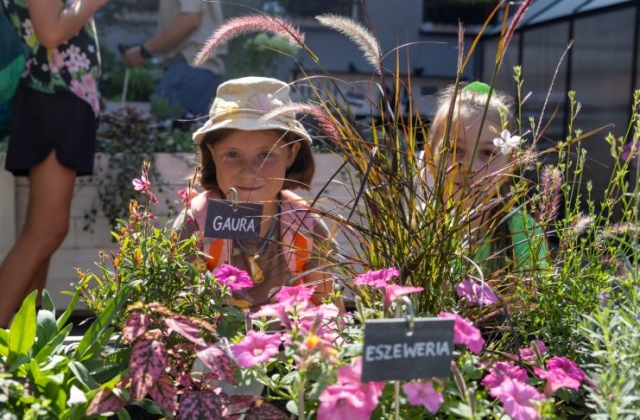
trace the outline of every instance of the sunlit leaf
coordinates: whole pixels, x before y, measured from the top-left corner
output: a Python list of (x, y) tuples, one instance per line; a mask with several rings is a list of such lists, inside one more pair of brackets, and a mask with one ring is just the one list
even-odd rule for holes
[(205, 373), (205, 377), (208, 379), (219, 379), (235, 385), (237, 384), (234, 373), (234, 365), (232, 361), (229, 357), (223, 350), (216, 346), (212, 346), (197, 353), (197, 356), (210, 371)]
[(115, 412), (125, 406), (126, 402), (122, 400), (114, 394), (112, 390), (106, 388), (99, 391), (92, 400), (87, 409), (86, 414), (88, 416), (111, 412)]
[(132, 349), (129, 367), (132, 380), (133, 396), (134, 400), (140, 400), (145, 397), (163, 372), (168, 362), (168, 354), (164, 344), (156, 340), (143, 338), (135, 341)]
[(139, 311), (135, 311), (130, 314), (125, 323), (123, 330), (123, 337), (127, 342), (131, 342), (146, 332), (150, 324), (150, 320), (149, 316)]
[(183, 317), (173, 317), (165, 319), (166, 325), (174, 331), (181, 335), (190, 341), (196, 344), (204, 347), (206, 344), (199, 329), (192, 323), (187, 319)]
[(159, 378), (154, 387), (149, 390), (149, 394), (154, 401), (163, 409), (170, 413), (174, 413), (177, 399), (176, 389), (175, 388), (172, 380), (165, 374)]

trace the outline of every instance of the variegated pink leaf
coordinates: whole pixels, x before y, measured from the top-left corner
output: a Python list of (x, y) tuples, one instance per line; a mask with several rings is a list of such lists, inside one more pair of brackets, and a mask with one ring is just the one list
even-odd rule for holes
[(194, 386), (194, 382), (190, 372), (186, 371), (187, 372), (181, 372), (177, 373), (177, 380), (181, 387), (188, 389), (192, 388)]
[(150, 324), (150, 320), (149, 316), (139, 311), (135, 311), (130, 314), (125, 323), (123, 330), (123, 336), (126, 342), (131, 342), (146, 332)]
[(197, 353), (198, 357), (210, 371), (205, 374), (206, 379), (218, 379), (223, 380), (233, 385), (237, 385), (234, 373), (234, 364), (231, 359), (223, 350), (216, 346), (212, 346)]
[(133, 398), (138, 401), (143, 399), (161, 375), (166, 367), (168, 362), (168, 353), (163, 343), (152, 339), (139, 339), (134, 342), (129, 363), (129, 368), (132, 381)]
[(207, 345), (203, 338), (201, 333), (199, 329), (192, 323), (187, 319), (183, 317), (173, 317), (165, 319), (166, 325), (172, 330), (176, 332), (192, 342), (203, 347)]
[(226, 403), (225, 405), (223, 414), (225, 415), (225, 419), (243, 415), (252, 405), (256, 400), (259, 396), (245, 395), (232, 395), (225, 402), (224, 397), (222, 401)]
[(261, 399), (254, 402), (249, 409), (246, 414), (244, 418), (246, 420), (262, 420), (266, 419), (275, 420), (285, 420), (290, 419), (288, 415), (271, 404)]
[(110, 412), (115, 412), (124, 407), (127, 403), (114, 394), (111, 389), (104, 388), (98, 391), (87, 408), (86, 415), (95, 415)]
[(173, 381), (165, 373), (158, 380), (155, 385), (149, 390), (149, 394), (156, 403), (165, 410), (172, 414), (175, 412), (176, 404), (177, 400), (176, 396), (177, 396)]
[(215, 392), (208, 390), (203, 391), (189, 391), (185, 392), (180, 400), (180, 404), (177, 417), (180, 419), (194, 419), (207, 420), (205, 419), (217, 420), (221, 418), (222, 414), (222, 405), (219, 397)]

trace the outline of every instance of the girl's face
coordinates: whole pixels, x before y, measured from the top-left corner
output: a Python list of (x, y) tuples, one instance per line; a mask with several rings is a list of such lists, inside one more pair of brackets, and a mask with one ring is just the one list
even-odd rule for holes
[(226, 193), (229, 188), (233, 187), (238, 191), (238, 201), (265, 202), (270, 202), (276, 199), (284, 184), (286, 170), (294, 161), (300, 147), (298, 143), (285, 144), (284, 138), (280, 132), (270, 130), (254, 131), (232, 130), (230, 133), (212, 144), (207, 145), (214, 161), (218, 185), (222, 192)]
[(500, 148), (494, 145), (493, 141), (501, 130), (500, 121), (487, 116), (481, 130), (481, 115), (473, 115), (466, 117), (460, 117), (460, 124), (452, 129), (452, 138), (456, 135), (455, 130), (458, 130), (455, 146), (451, 150), (447, 167), (453, 170), (453, 191), (454, 196), (462, 194), (469, 188), (486, 190), (488, 195), (492, 195), (496, 190), (493, 185), (499, 185), (499, 181), (503, 178), (506, 173), (510, 159), (509, 155), (502, 154)]

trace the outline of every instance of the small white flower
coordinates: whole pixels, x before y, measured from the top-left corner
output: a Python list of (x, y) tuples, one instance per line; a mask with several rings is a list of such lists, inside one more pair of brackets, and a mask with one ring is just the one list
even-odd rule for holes
[(506, 155), (511, 153), (511, 152), (519, 147), (522, 140), (521, 136), (516, 135), (512, 136), (508, 130), (503, 130), (498, 138), (493, 138), (493, 143), (496, 147), (500, 147), (502, 154)]

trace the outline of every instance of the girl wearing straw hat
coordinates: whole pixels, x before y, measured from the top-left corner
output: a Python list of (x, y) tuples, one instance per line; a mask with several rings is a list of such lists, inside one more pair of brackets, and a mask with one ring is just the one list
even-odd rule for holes
[(315, 168), (311, 147), (311, 137), (292, 112), (286, 112), (269, 119), (264, 116), (282, 106), (292, 105), (288, 84), (275, 79), (260, 77), (246, 77), (228, 81), (220, 85), (210, 111), (209, 120), (192, 135), (198, 146), (198, 163), (197, 184), (205, 190), (193, 198), (188, 206), (175, 221), (185, 236), (204, 229), (209, 199), (227, 199), (227, 192), (234, 190), (238, 202), (250, 202), (263, 204), (258, 241), (206, 238), (204, 245), (207, 268), (211, 271), (225, 263), (247, 271), (252, 277), (253, 287), (234, 292), (234, 305), (244, 309), (256, 310), (271, 299), (282, 287), (303, 284), (314, 288), (313, 303), (318, 304), (333, 294), (333, 277), (323, 267), (328, 265), (326, 257), (333, 249), (334, 243), (327, 227), (314, 210), (290, 189), (309, 190)]

